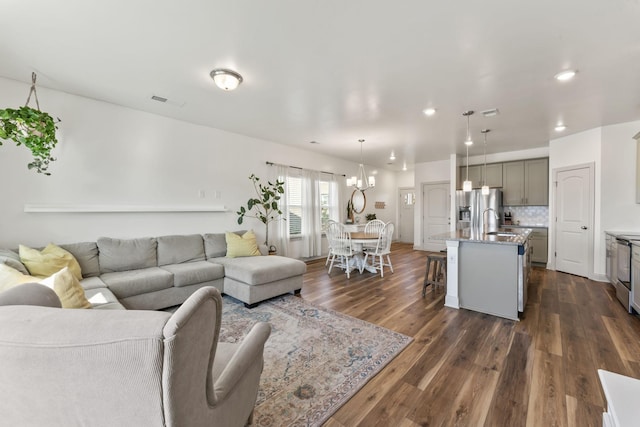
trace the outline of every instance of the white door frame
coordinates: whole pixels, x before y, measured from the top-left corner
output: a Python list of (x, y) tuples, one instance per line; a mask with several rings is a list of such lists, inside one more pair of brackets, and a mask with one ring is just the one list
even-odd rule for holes
[(553, 170), (552, 188), (551, 188), (553, 204), (550, 210), (550, 219), (549, 260), (546, 268), (552, 270), (556, 270), (556, 247), (557, 229), (556, 216), (558, 172), (562, 172), (587, 168), (589, 169), (589, 210), (588, 257), (587, 261), (588, 277), (593, 279), (594, 273), (594, 250), (595, 194), (595, 162), (555, 168)]

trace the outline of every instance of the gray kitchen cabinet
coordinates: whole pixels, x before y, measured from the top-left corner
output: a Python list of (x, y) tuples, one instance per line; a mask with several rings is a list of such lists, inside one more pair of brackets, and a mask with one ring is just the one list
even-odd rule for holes
[(503, 163), (503, 205), (510, 206), (524, 205), (524, 198), (525, 200), (524, 191), (525, 187), (524, 180), (525, 175), (524, 172), (524, 161), (518, 161), (514, 162), (509, 162)]
[(525, 204), (528, 205), (540, 206), (549, 204), (548, 158), (542, 158), (540, 159), (528, 160), (524, 162), (524, 170), (525, 176), (524, 180), (525, 184)]
[(548, 229), (544, 228), (534, 228), (530, 236), (529, 244), (532, 258), (532, 262), (546, 264), (548, 260)]
[[(480, 188), (482, 184), (482, 170), (481, 165), (470, 165), (468, 169), (468, 178), (472, 183), (472, 188)], [(459, 169), (458, 189), (462, 189), (463, 183), (467, 177), (467, 167), (462, 165)]]
[[(502, 187), (502, 163), (496, 163), (494, 164), (487, 164), (486, 169), (486, 182), (489, 187), (494, 188), (498, 188)], [(483, 183), (483, 176), (484, 164), (480, 165), (469, 165), (468, 176), (472, 183), (472, 188), (476, 189), (482, 187)], [(459, 167), (458, 184), (458, 189), (462, 189), (462, 183), (466, 180), (467, 174), (466, 166)]]
[(541, 206), (548, 205), (548, 158), (536, 159), (503, 163), (503, 204), (506, 206)]
[(503, 163), (496, 163), (494, 164), (488, 164), (486, 167), (486, 175), (487, 185), (492, 188), (499, 188), (503, 186)]

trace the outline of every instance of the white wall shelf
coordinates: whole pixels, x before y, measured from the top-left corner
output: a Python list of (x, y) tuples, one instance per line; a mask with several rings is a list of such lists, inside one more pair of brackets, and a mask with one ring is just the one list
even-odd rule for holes
[(24, 212), (29, 213), (140, 213), (185, 212), (225, 212), (230, 211), (224, 206), (198, 206), (176, 205), (94, 205), (72, 204), (24, 204)]

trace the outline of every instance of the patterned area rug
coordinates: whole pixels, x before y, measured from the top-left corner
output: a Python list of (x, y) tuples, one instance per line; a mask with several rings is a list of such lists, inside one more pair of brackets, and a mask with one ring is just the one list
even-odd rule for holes
[(319, 426), (324, 422), (378, 372), (409, 344), (412, 338), (358, 319), (330, 310), (312, 305), (293, 295), (287, 295), (263, 303), (250, 310), (229, 296), (224, 297), (222, 322), (220, 340), (224, 342), (239, 342), (257, 321), (269, 322), (273, 328), (265, 347), (265, 364), (261, 379), (253, 423), (258, 426)]

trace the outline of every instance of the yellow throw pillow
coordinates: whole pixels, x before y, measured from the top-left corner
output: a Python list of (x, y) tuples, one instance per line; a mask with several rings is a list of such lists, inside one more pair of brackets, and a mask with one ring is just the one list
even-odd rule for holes
[(21, 261), (27, 268), (30, 274), (37, 277), (45, 278), (61, 270), (65, 267), (69, 268), (71, 272), (77, 280), (82, 280), (82, 275), (80, 265), (72, 254), (65, 250), (51, 243), (41, 251), (36, 250), (23, 245), (19, 245), (19, 253)]
[(227, 252), (226, 256), (230, 258), (240, 257), (255, 256), (261, 255), (256, 242), (256, 237), (253, 231), (249, 230), (244, 235), (240, 236), (232, 232), (226, 232), (225, 236), (227, 247)]
[(67, 267), (44, 279), (22, 274), (21, 272), (3, 264), (0, 264), (0, 292), (24, 283), (39, 283), (48, 287), (54, 291), (60, 300), (63, 308), (92, 308), (91, 304), (86, 298), (84, 290), (79, 282), (70, 271)]
[(79, 282), (67, 266), (49, 277), (38, 282), (54, 290), (61, 302), (62, 308), (92, 308), (91, 304), (86, 298), (84, 290)]
[(25, 283), (37, 283), (40, 279), (32, 276), (26, 275), (15, 269), (4, 264), (0, 264), (0, 292), (11, 288), (18, 285)]

